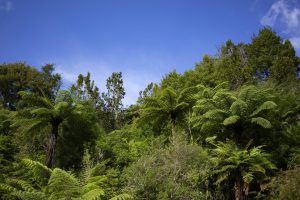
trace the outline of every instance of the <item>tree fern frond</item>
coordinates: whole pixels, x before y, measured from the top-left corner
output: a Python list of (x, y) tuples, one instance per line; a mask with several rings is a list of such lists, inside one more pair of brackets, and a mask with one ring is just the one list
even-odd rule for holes
[(215, 102), (211, 99), (202, 99), (197, 101), (195, 106), (193, 106), (193, 111), (196, 112), (200, 112), (198, 113), (202, 114), (212, 109), (216, 108), (216, 106)]
[(51, 176), (48, 183), (47, 190), (47, 192), (52, 195), (50, 195), (50, 199), (69, 198), (73, 198), (79, 197), (80, 193), (80, 185), (78, 180), (71, 174), (65, 171), (58, 168), (55, 168), (52, 172)]
[(177, 101), (178, 103), (183, 102), (190, 104), (193, 104), (196, 100), (196, 95), (199, 91), (201, 88), (197, 86), (193, 87), (189, 87), (182, 90), (179, 95), (177, 99)]
[(232, 115), (234, 116), (231, 116), (227, 118), (223, 121), (223, 125), (227, 126), (230, 125), (235, 124), (240, 118), (240, 117), (236, 115)]
[(251, 123), (253, 123), (259, 125), (264, 128), (271, 128), (272, 126), (270, 122), (270, 121), (267, 120), (267, 119), (260, 117), (255, 117), (257, 118), (253, 118), (251, 119)]
[(129, 194), (125, 193), (118, 195), (110, 199), (111, 200), (132, 200), (133, 198), (134, 197)]
[(9, 184), (0, 183), (0, 192), (1, 190), (9, 193), (10, 193), (14, 191), (15, 190), (16, 190), (13, 186), (7, 185)]
[(46, 107), (44, 108), (52, 109), (53, 107), (53, 102), (51, 102), (51, 100), (47, 98), (39, 96), (33, 93), (25, 91), (20, 91), (19, 94), (22, 98), (24, 100), (30, 104), (30, 105), (35, 106)]
[(176, 112), (179, 111), (181, 111), (188, 107), (188, 104), (184, 102), (180, 102), (182, 103), (177, 104), (174, 109)]
[(156, 99), (158, 98), (152, 97), (144, 97), (142, 100), (143, 104), (147, 107), (157, 107), (161, 106), (161, 104), (160, 100)]
[(229, 175), (230, 177), (230, 172), (227, 172), (219, 174), (215, 183), (216, 185), (220, 185), (224, 180), (228, 179)]
[(228, 116), (228, 112), (226, 110), (218, 109), (215, 109), (211, 110), (207, 111), (209, 112), (204, 113), (203, 118), (217, 120), (222, 120), (227, 114)]
[(250, 167), (249, 169), (254, 172), (259, 172), (263, 174), (267, 173), (266, 172), (265, 168), (259, 164), (255, 164), (251, 166)]
[(24, 167), (28, 169), (29, 173), (33, 176), (30, 177), (32, 178), (39, 183), (39, 184), (44, 186), (47, 185), (47, 184), (52, 172), (52, 170), (47, 167), (39, 162), (30, 160), (31, 159), (23, 159), (21, 163)]
[(216, 91), (223, 89), (228, 89), (229, 87), (229, 83), (227, 82), (223, 82), (221, 83), (216, 86), (215, 86), (213, 90)]
[(265, 102), (256, 109), (250, 116), (251, 117), (255, 116), (256, 115), (265, 110), (269, 110), (274, 108), (277, 107), (277, 104), (272, 101), (267, 101)]
[(217, 91), (213, 97), (213, 99), (216, 103), (217, 104), (221, 107), (227, 106), (225, 107), (230, 107), (233, 102), (237, 100), (237, 98), (231, 93), (227, 91), (218, 91), (218, 93)]
[(215, 93), (214, 91), (209, 88), (205, 88), (202, 94), (204, 98), (212, 98)]
[(177, 98), (177, 95), (173, 88), (167, 87), (169, 88), (164, 89), (161, 93), (160, 95), (160, 99), (163, 101), (169, 102), (172, 106), (173, 105), (177, 102), (175, 102)]
[(42, 108), (38, 108), (31, 110), (31, 114), (36, 115), (38, 115), (40, 117), (50, 118), (51, 117), (53, 113), (51, 112), (53, 111), (47, 108), (41, 107)]
[(254, 176), (252, 172), (245, 172), (247, 173), (243, 173), (242, 176), (244, 182), (248, 184), (251, 183), (254, 178)]
[(251, 86), (246, 86), (241, 88), (241, 90), (238, 95), (238, 98), (244, 101), (248, 101), (249, 100), (254, 96), (256, 95), (257, 91), (257, 90), (256, 86), (250, 85)]
[(11, 195), (12, 195), (18, 198), (18, 199), (25, 200), (47, 200), (48, 198), (46, 194), (42, 192), (37, 192), (39, 191), (32, 192), (17, 190), (16, 190), (11, 193)]
[(248, 108), (248, 104), (244, 101), (239, 99), (234, 102), (232, 104), (229, 109), (232, 114), (240, 116), (246, 115), (246, 113)]
[(26, 181), (19, 179), (7, 179), (6, 182), (10, 185), (12, 185), (21, 189), (28, 192), (34, 192), (35, 190), (32, 186), (31, 184)]
[(82, 200), (100, 200), (102, 195), (103, 197), (105, 193), (104, 190), (100, 189), (101, 188), (97, 188), (92, 190), (91, 190), (86, 193), (84, 193), (81, 197)]

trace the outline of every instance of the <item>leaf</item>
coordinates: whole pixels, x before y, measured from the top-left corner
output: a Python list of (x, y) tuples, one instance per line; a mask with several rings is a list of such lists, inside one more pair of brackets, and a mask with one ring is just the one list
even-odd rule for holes
[(95, 189), (94, 189), (82, 195), (82, 199), (85, 200), (94, 200), (101, 199), (99, 198), (105, 194), (104, 192), (105, 191), (99, 188)]
[(228, 89), (229, 88), (229, 84), (226, 80), (226, 82), (223, 82), (219, 84), (216, 86), (215, 85), (214, 91), (217, 91), (223, 89)]
[(223, 116), (228, 114), (225, 110), (219, 109), (212, 109), (214, 110), (210, 110), (203, 115), (203, 118), (217, 120), (219, 120), (223, 118)]
[(254, 176), (252, 172), (248, 172), (242, 175), (243, 179), (244, 182), (248, 184), (251, 183), (254, 178)]
[(248, 106), (246, 102), (242, 100), (239, 99), (235, 101), (235, 103), (234, 101), (230, 107), (230, 109), (229, 109), (232, 114), (241, 116), (245, 115), (246, 112), (248, 108)]
[(265, 110), (269, 110), (274, 108), (277, 107), (277, 104), (272, 101), (267, 101), (265, 102), (256, 109), (250, 116), (251, 117), (252, 117), (258, 114), (262, 111)]
[(111, 200), (132, 200), (133, 198), (130, 194), (124, 193), (119, 195), (118, 195), (110, 199)]
[(231, 116), (227, 118), (223, 121), (223, 124), (226, 126), (234, 124), (240, 119), (240, 117), (236, 115), (232, 115), (234, 116)]
[(47, 191), (51, 194), (50, 199), (55, 199), (64, 198), (70, 198), (79, 197), (80, 192), (80, 188), (79, 181), (70, 173), (58, 168), (55, 168), (52, 173), (48, 184)]
[(259, 125), (264, 128), (271, 128), (272, 126), (270, 122), (270, 121), (267, 120), (267, 119), (260, 117), (255, 117), (257, 118), (252, 118), (251, 121), (251, 123), (255, 123), (255, 124)]

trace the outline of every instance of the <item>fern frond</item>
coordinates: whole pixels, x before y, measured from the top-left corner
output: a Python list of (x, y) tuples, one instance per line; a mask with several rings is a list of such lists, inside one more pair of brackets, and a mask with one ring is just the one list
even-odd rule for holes
[(257, 88), (255, 86), (251, 85), (249, 86), (242, 87), (242, 88), (238, 95), (238, 98), (244, 101), (248, 101), (249, 100), (254, 96), (255, 96), (257, 92)]
[(217, 120), (222, 120), (227, 114), (228, 116), (228, 112), (226, 110), (218, 109), (215, 109), (211, 110), (207, 111), (209, 112), (204, 113), (203, 118)]
[(240, 116), (244, 116), (246, 113), (248, 108), (248, 104), (244, 101), (239, 99), (234, 102), (232, 104), (229, 109), (232, 114)]
[(223, 89), (228, 89), (229, 87), (229, 83), (227, 82), (223, 82), (221, 83), (216, 86), (215, 86), (213, 90), (216, 91)]
[(44, 165), (39, 162), (30, 160), (31, 159), (24, 159), (21, 161), (21, 165), (22, 165), (26, 168), (27, 168), (29, 173), (31, 174), (31, 178), (36, 181), (41, 185), (43, 186), (47, 185), (47, 184), (52, 172), (52, 170), (48, 168), (48, 167)]
[(182, 102), (177, 105), (176, 106), (174, 109), (176, 112), (181, 111), (188, 107), (190, 105), (186, 104), (188, 103)]
[(269, 110), (274, 108), (277, 107), (277, 104), (272, 101), (267, 101), (265, 102), (256, 109), (250, 116), (251, 117), (255, 116), (256, 115), (265, 110)]
[(244, 182), (248, 184), (251, 183), (254, 178), (254, 176), (252, 172), (246, 172), (248, 173), (243, 173), (242, 176)]
[(80, 193), (80, 186), (79, 182), (75, 177), (74, 175), (58, 168), (55, 168), (52, 172), (51, 176), (48, 183), (47, 190), (46, 190), (50, 195), (50, 199), (69, 198), (74, 198), (79, 197)]
[(236, 115), (232, 115), (234, 116), (231, 116), (227, 118), (223, 121), (223, 125), (227, 126), (230, 125), (235, 124), (240, 118), (240, 117)]
[(255, 123), (255, 124), (259, 125), (264, 128), (271, 128), (272, 126), (270, 122), (270, 121), (267, 120), (267, 119), (260, 117), (255, 117), (257, 118), (252, 118), (251, 121), (251, 123)]
[(125, 193), (118, 195), (110, 199), (111, 200), (132, 200), (133, 198), (134, 197), (129, 194)]
[(34, 192), (35, 190), (32, 186), (31, 184), (26, 181), (18, 179), (7, 179), (6, 182), (10, 185), (12, 185), (21, 189), (28, 192)]
[(11, 193), (11, 195), (12, 195), (18, 198), (18, 199), (25, 200), (48, 200), (47, 194), (46, 196), (43, 192), (36, 192), (38, 191), (33, 192), (29, 192), (25, 191), (16, 190)]
[(91, 190), (88, 192), (83, 194), (81, 197), (82, 200), (100, 200), (102, 195), (103, 197), (105, 193), (104, 190), (103, 190), (99, 188)]

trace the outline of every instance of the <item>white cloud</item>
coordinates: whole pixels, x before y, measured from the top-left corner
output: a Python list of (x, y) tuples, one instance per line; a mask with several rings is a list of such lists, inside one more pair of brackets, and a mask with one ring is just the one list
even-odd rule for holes
[(2, 10), (8, 12), (12, 11), (13, 9), (13, 3), (10, 1), (3, 1), (1, 2), (0, 3), (0, 10)]
[(292, 44), (295, 48), (295, 49), (300, 50), (300, 37), (294, 37), (289, 39)]
[(261, 20), (261, 22), (263, 25), (274, 26), (277, 21), (279, 20), (287, 26), (287, 28), (292, 29), (296, 28), (299, 26), (300, 20), (300, 9), (295, 7), (293, 8), (289, 5), (288, 1), (284, 0), (279, 0), (273, 4), (267, 13)]
[(300, 25), (300, 6), (299, 4), (295, 4), (295, 2), (290, 0), (279, 0), (272, 4), (272, 5), (266, 14), (262, 17), (261, 21), (260, 21), (262, 25), (266, 26), (270, 26), (274, 28), (279, 27), (279, 28), (284, 35), (285, 33), (285, 37), (288, 38), (296, 49), (300, 49), (299, 45)]

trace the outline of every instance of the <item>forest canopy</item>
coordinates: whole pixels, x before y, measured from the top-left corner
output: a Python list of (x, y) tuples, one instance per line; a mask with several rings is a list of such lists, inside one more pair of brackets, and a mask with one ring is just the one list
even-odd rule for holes
[(121, 72), (114, 72), (107, 79), (105, 91), (101, 91), (94, 81), (91, 73), (79, 74), (77, 81), (67, 89), (62, 89), (62, 76), (55, 72), (55, 66), (50, 64), (37, 68), (22, 62), (0, 64), (0, 199), (8, 200), (23, 199), (100, 199), (109, 200), (144, 199), (154, 200), (159, 199), (186, 200), (199, 199), (211, 200), (218, 199), (230, 200), (261, 199), (300, 199), (300, 59), (290, 41), (282, 39), (271, 28), (263, 28), (253, 35), (249, 43), (235, 43), (231, 40), (224, 42), (215, 56), (204, 55), (194, 68), (178, 74), (175, 69), (164, 76), (159, 83), (150, 83), (139, 95), (137, 102), (129, 107), (124, 107), (122, 101), (126, 93)]

